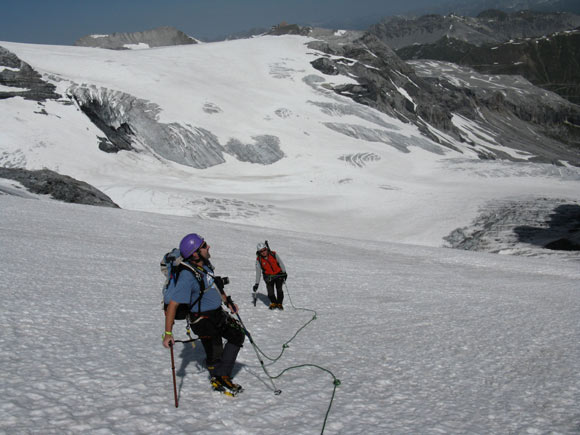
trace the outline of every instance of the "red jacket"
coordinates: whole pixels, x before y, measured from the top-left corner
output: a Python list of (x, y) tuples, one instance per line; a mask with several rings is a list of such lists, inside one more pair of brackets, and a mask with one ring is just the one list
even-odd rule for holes
[(282, 270), (278, 263), (275, 255), (275, 251), (271, 251), (271, 253), (264, 258), (260, 255), (258, 255), (257, 260), (261, 266), (262, 270), (265, 275), (276, 275), (282, 272)]

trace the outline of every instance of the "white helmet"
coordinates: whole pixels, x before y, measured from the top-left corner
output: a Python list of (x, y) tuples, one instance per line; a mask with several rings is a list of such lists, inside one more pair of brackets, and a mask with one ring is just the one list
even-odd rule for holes
[(266, 245), (264, 242), (259, 242), (257, 245), (257, 246), (256, 250), (259, 251), (268, 247)]

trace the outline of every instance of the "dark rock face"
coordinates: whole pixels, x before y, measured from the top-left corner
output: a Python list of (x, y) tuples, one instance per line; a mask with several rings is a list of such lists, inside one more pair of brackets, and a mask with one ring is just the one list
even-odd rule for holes
[(443, 37), (431, 44), (420, 44), (404, 47), (395, 51), (403, 60), (429, 59), (446, 61), (460, 64), (462, 60), (476, 45), (453, 38)]
[[(516, 227), (514, 231), (519, 237), (521, 241), (538, 245), (550, 250), (567, 251), (580, 251), (580, 205), (576, 204), (564, 204), (554, 208), (547, 221), (545, 227), (525, 226)], [(555, 235), (560, 236), (554, 240)]]
[(126, 33), (115, 33), (108, 35), (88, 35), (81, 38), (74, 43), (78, 46), (104, 48), (108, 49), (121, 50), (129, 49), (140, 44), (151, 47), (195, 44), (197, 41), (184, 33), (172, 27), (160, 27), (158, 28), (142, 32)]
[(33, 171), (17, 168), (0, 168), (0, 177), (17, 181), (26, 187), (31, 192), (37, 194), (50, 195), (55, 199), (65, 202), (116, 208), (120, 208), (109, 197), (102, 192), (88, 184), (65, 175), (61, 175), (53, 171), (45, 169)]
[[(473, 144), (472, 140), (456, 127), (451, 117), (459, 115), (478, 124), (486, 131), (492, 132), (502, 145), (534, 154), (533, 161), (559, 164), (558, 160), (566, 160), (580, 166), (580, 108), (552, 94), (547, 93), (525, 81), (511, 83), (509, 79), (496, 77), (493, 81), (486, 76), (475, 78), (476, 73), (468, 68), (464, 71), (449, 64), (436, 66), (434, 62), (404, 62), (394, 51), (372, 34), (366, 34), (358, 39), (347, 42), (337, 42), (321, 40), (309, 43), (309, 47), (330, 55), (316, 60), (311, 64), (322, 73), (328, 75), (341, 74), (356, 78), (357, 84), (335, 86), (332, 90), (357, 102), (371, 107), (403, 121), (415, 124), (423, 134), (439, 144), (453, 148), (452, 143), (433, 132), (433, 127), (466, 144)], [(474, 151), (483, 159), (498, 158), (518, 160), (514, 157), (491, 148), (474, 147)]]
[(404, 60), (419, 59), (431, 59), (451, 62), (469, 66), (482, 73), (522, 75), (536, 85), (556, 93), (576, 104), (580, 103), (580, 31), (574, 30), (580, 26), (580, 15), (568, 13), (549, 13), (522, 11), (510, 14), (495, 9), (481, 12), (475, 19), (470, 17), (430, 15), (411, 20), (399, 18), (383, 21), (369, 30), (381, 40), (396, 49), (397, 54)]
[(85, 101), (76, 100), (82, 110), (89, 118), (107, 137), (100, 137), (99, 149), (105, 152), (112, 153), (116, 153), (122, 150), (133, 150), (131, 143), (135, 135), (127, 122), (121, 122), (119, 126), (115, 127), (114, 125), (119, 123), (116, 113), (104, 102), (96, 98), (92, 98)]
[(313, 67), (321, 72), (326, 75), (338, 75), (339, 73), (338, 69), (329, 59), (325, 58), (319, 58), (312, 62), (311, 63)]
[(206, 168), (226, 161), (222, 156), (223, 148), (217, 139), (212, 133), (202, 129), (188, 128), (176, 123), (167, 124), (158, 122), (157, 116), (160, 110), (157, 105), (122, 92), (90, 86), (76, 86), (69, 89), (70, 97), (75, 100), (79, 107), (106, 136), (101, 141), (99, 148), (106, 152), (117, 152), (123, 150), (137, 150), (136, 144), (142, 144), (149, 147), (161, 156), (169, 160), (197, 168)]
[[(385, 102), (383, 94), (389, 91), (395, 90), (397, 85), (404, 87), (408, 85), (409, 80), (401, 80), (400, 74), (408, 75), (422, 82), (415, 75), (413, 69), (404, 62), (388, 47), (371, 34), (367, 34), (352, 43), (345, 44), (319, 41), (315, 41), (308, 44), (309, 48), (315, 49), (339, 58), (321, 58), (310, 63), (323, 74), (332, 75), (340, 74), (347, 75), (351, 74), (357, 77), (358, 85), (347, 85), (335, 88), (335, 92), (345, 95), (352, 94), (354, 100), (362, 104), (373, 106)], [(405, 99), (402, 95), (386, 105), (384, 109), (392, 108), (407, 111)], [(391, 110), (389, 114), (400, 117)]]
[(407, 123), (415, 123), (424, 134), (438, 143), (453, 148), (450, 143), (445, 143), (430, 132), (428, 124), (434, 126), (459, 138), (459, 133), (451, 121), (451, 110), (461, 110), (474, 113), (473, 106), (467, 97), (457, 92), (450, 97), (450, 93), (442, 91), (416, 75), (414, 69), (397, 56), (395, 52), (373, 35), (368, 33), (350, 43), (340, 43), (317, 41), (309, 43), (308, 47), (333, 55), (323, 61), (317, 60), (311, 64), (323, 73), (336, 72), (356, 78), (358, 84), (354, 84), (338, 86), (333, 89), (336, 93), (351, 98), (358, 103), (369, 106)]
[(558, 160), (567, 160), (576, 165), (580, 165), (580, 130), (576, 127), (580, 121), (580, 108), (556, 95), (538, 88), (519, 76), (492, 76), (479, 74), (472, 69), (443, 62), (427, 61), (414, 61), (410, 62), (420, 76), (450, 90), (454, 89), (470, 96), (472, 103), (478, 107), (477, 117), (472, 117), (467, 113), (457, 112), (479, 122), (503, 144), (516, 149), (528, 152), (536, 156), (531, 161), (558, 164)]
[(482, 73), (493, 74), (521, 75), (535, 85), (556, 93), (576, 104), (580, 104), (580, 31), (575, 30), (557, 33), (546, 37), (512, 41), (500, 44), (485, 44), (478, 46), (453, 39), (443, 38), (435, 43), (427, 45), (405, 47), (396, 52), (404, 59), (432, 59), (452, 62), (462, 65), (469, 66)]
[(272, 35), (301, 35), (306, 36), (311, 32), (312, 28), (310, 27), (302, 27), (295, 24), (281, 23), (273, 27), (265, 34)]
[(499, 43), (511, 40), (532, 37), (536, 37), (566, 30), (570, 30), (580, 26), (580, 15), (568, 13), (549, 13), (526, 11), (521, 11), (510, 14), (503, 13), (499, 11), (490, 10), (482, 12), (478, 17), (464, 17), (451, 14), (447, 16), (435, 15), (427, 15), (414, 19), (407, 19), (398, 17), (385, 19), (370, 28), (369, 32), (394, 49), (415, 45), (434, 44), (442, 38), (451, 38), (477, 46), (487, 43)]
[[(235, 138), (231, 139), (226, 146), (222, 145), (216, 135), (206, 129), (177, 123), (163, 123), (158, 120), (160, 108), (155, 104), (122, 92), (91, 86), (73, 86), (68, 90), (70, 98), (74, 100), (78, 106), (105, 135), (101, 138), (99, 147), (102, 151), (114, 153), (122, 150), (139, 152), (146, 148), (169, 160), (192, 167), (202, 169), (217, 165), (225, 162), (224, 153), (228, 153), (243, 161), (264, 164), (271, 164), (281, 159), (284, 155), (280, 147), (280, 142), (277, 137), (268, 135), (254, 136), (255, 144), (243, 144)], [(203, 110), (207, 113), (217, 113), (222, 110), (214, 104), (206, 103)]]
[(61, 96), (55, 92), (55, 86), (42, 80), (40, 74), (33, 70), (31, 66), (20, 60), (17, 56), (6, 49), (0, 46), (0, 85), (14, 88), (14, 91), (0, 90), (0, 99), (4, 99), (19, 96), (28, 100), (43, 101), (50, 99), (59, 99)]
[(236, 139), (232, 139), (225, 145), (225, 151), (242, 161), (264, 164), (264, 165), (273, 163), (284, 157), (284, 154), (279, 145), (280, 141), (278, 137), (270, 135), (253, 136), (252, 138), (256, 142), (253, 144), (244, 144)]
[[(578, 260), (577, 251), (580, 251), (580, 203), (558, 199), (536, 198), (528, 200), (507, 200), (488, 203), (469, 227), (458, 228), (444, 238), (449, 247), (461, 249), (489, 252), (493, 253), (508, 252), (529, 256), (553, 255), (545, 250), (558, 251), (566, 251), (561, 254), (562, 258)], [(574, 251), (569, 254), (564, 253)]]

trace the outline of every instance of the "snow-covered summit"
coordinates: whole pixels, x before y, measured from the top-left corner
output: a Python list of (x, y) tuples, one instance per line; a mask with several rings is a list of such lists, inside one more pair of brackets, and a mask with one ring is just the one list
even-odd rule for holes
[(130, 33), (122, 32), (117, 32), (110, 34), (92, 34), (79, 38), (75, 43), (76, 46), (105, 48), (118, 50), (137, 49), (142, 49), (165, 46), (181, 45), (196, 44), (198, 41), (179, 30), (169, 26), (165, 26), (141, 32), (134, 32)]

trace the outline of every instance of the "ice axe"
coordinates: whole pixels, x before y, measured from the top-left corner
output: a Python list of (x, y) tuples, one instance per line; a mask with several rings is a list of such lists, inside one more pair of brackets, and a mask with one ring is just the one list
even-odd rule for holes
[(170, 343), (171, 363), (172, 369), (173, 385), (174, 393), (175, 407), (178, 408), (178, 398), (176, 384), (175, 366), (174, 359), (173, 343)]

